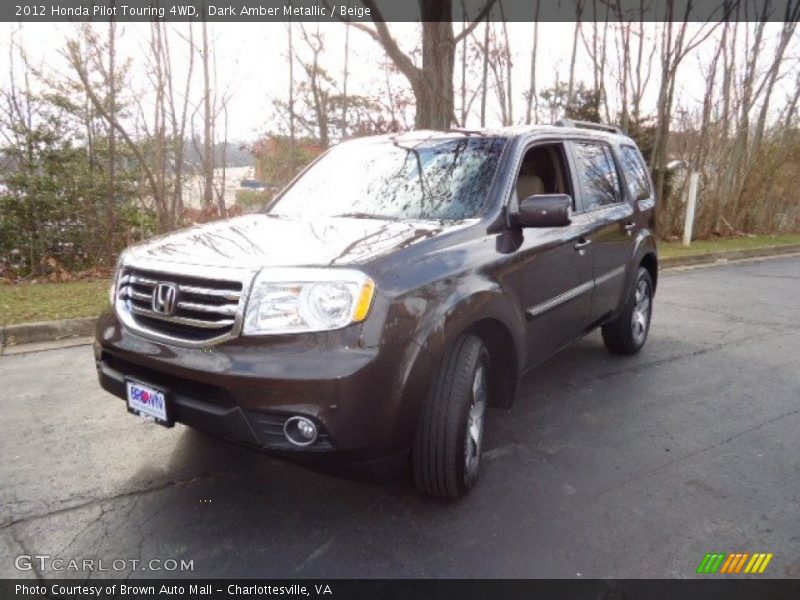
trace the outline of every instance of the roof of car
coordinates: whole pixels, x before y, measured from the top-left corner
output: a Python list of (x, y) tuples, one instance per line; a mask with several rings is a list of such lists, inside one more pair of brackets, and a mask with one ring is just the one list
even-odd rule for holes
[(500, 128), (481, 128), (477, 129), (461, 128), (456, 128), (444, 130), (418, 130), (360, 138), (364, 141), (371, 140), (388, 140), (403, 143), (416, 143), (439, 139), (451, 139), (458, 135), (482, 137), (500, 137), (511, 138), (539, 134), (556, 137), (576, 136), (593, 137), (600, 139), (621, 141), (625, 140), (630, 141), (629, 137), (617, 127), (599, 124), (571, 121), (562, 121), (552, 125), (518, 125)]

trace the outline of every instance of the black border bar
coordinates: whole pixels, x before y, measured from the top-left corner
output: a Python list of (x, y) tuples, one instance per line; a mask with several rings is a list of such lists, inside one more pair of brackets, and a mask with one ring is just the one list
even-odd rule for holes
[[(377, 600), (436, 600), (440, 599), (477, 600), (495, 599), (514, 600), (639, 600), (647, 599), (682, 600), (740, 599), (745, 600), (796, 600), (800, 595), (800, 580), (717, 578), (675, 580), (608, 580), (590, 579), (556, 580), (323, 580), (234, 580), (212, 579), (182, 580), (178, 579), (110, 580), (0, 580), (0, 597), (4, 600), (88, 600), (178, 598), (217, 600), (264, 600), (270, 598), (292, 599)], [(147, 588), (151, 586), (154, 593), (133, 593), (130, 587)], [(59, 590), (81, 590), (79, 593), (58, 594)], [(169, 587), (169, 593), (161, 593), (161, 586)], [(127, 593), (122, 593), (122, 585), (129, 586)]]
[(539, 22), (576, 21), (594, 22), (633, 21), (651, 22), (680, 21), (692, 22), (749, 21), (771, 21), (778, 22), (797, 19), (798, 0), (493, 0), (451, 0), (449, 5), (431, 0), (90, 0), (0, 0), (0, 22), (106, 22), (112, 19), (121, 22), (148, 21), (158, 20), (176, 22), (196, 21), (221, 22), (355, 21), (418, 22), (422, 20), (460, 23), (486, 17), (488, 1), (488, 19), (494, 21), (531, 22), (537, 13)]

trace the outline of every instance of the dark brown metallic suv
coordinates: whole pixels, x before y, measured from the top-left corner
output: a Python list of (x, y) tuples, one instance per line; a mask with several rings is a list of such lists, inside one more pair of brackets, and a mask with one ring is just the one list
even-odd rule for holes
[(281, 193), (265, 213), (221, 221), (152, 240), (123, 253), (111, 293), (112, 308), (99, 320), (95, 353), (101, 386), (127, 401), (128, 410), (169, 426), (178, 422), (278, 455), (356, 463), (409, 453), (414, 479), (419, 489), (436, 496), (460, 497), (477, 478), (486, 404), (509, 407), (520, 375), (599, 326), (608, 349), (621, 355), (639, 352), (647, 337), (657, 276), (657, 255), (653, 230), (655, 201), (647, 170), (633, 141), (613, 128), (563, 121), (555, 126), (479, 131), (416, 132), (347, 141), (328, 151)]

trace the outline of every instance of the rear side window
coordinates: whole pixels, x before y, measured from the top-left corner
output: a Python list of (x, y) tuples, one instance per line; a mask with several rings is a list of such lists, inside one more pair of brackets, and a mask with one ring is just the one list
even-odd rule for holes
[(603, 144), (580, 142), (575, 144), (577, 165), (583, 194), (584, 210), (591, 210), (620, 202), (622, 198), (619, 178), (610, 148)]
[(650, 198), (651, 194), (651, 190), (649, 180), (646, 169), (640, 154), (637, 149), (631, 146), (623, 145), (621, 148), (621, 159), (625, 177), (631, 196), (635, 200), (640, 200)]

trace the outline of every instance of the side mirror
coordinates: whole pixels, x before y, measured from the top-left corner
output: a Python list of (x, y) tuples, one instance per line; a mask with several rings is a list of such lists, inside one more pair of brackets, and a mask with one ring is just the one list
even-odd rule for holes
[(515, 223), (522, 227), (559, 227), (566, 226), (571, 223), (570, 212), (572, 205), (572, 200), (570, 196), (565, 194), (544, 194), (529, 196), (520, 202), (518, 213), (515, 217)]

